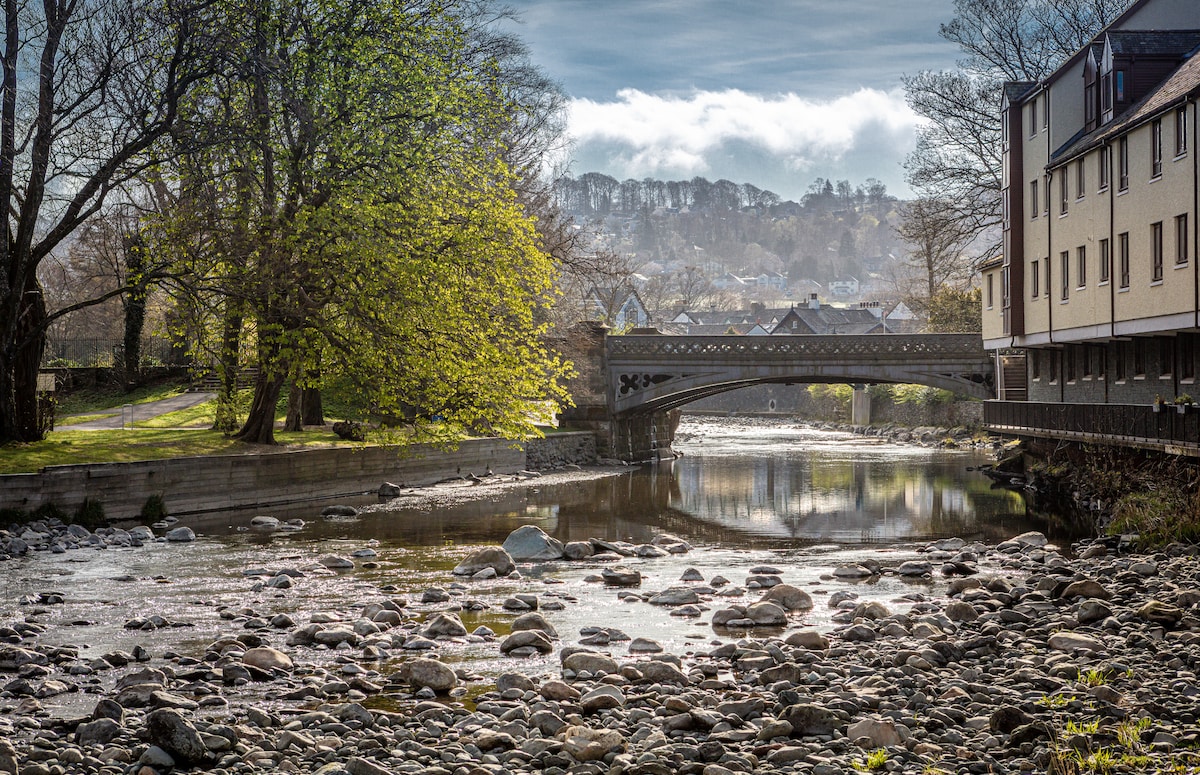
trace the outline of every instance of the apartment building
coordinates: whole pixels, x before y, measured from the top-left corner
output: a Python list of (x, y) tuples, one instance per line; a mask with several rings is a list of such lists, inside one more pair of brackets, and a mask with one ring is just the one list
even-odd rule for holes
[(1140, 0), (1041, 83), (1007, 83), (1002, 103), (1004, 241), (1002, 257), (983, 268), (983, 336), (987, 349), (1025, 352), (1024, 398), (1042, 403), (1152, 405), (1200, 395), (1196, 372), (1200, 351), (1200, 261), (1197, 252), (1200, 223), (1200, 3), (1195, 0)]

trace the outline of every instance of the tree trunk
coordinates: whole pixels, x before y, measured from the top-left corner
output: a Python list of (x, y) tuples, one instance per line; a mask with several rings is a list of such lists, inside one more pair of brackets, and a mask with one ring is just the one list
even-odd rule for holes
[(302, 410), (302, 423), (309, 426), (324, 425), (322, 398), (320, 388), (316, 387), (304, 387), (301, 404)]
[(239, 357), (240, 335), (243, 323), (242, 316), (226, 309), (223, 327), (221, 348), (218, 367), (218, 373), (221, 379), (221, 386), (217, 401), (217, 410), (213, 430), (231, 434), (237, 427), (236, 397), (239, 378)]
[(136, 284), (125, 297), (123, 306), (125, 314), (123, 348), (125, 386), (128, 391), (140, 382), (140, 344), (145, 320), (146, 302), (148, 293), (145, 285), (138, 279), (145, 267), (144, 243), (140, 235), (127, 238), (124, 248), (127, 277), (134, 280)]
[(275, 374), (266, 370), (260, 370), (255, 387), (254, 398), (246, 421), (243, 426), (233, 437), (239, 440), (251, 443), (272, 445), (276, 443), (274, 436), (274, 423), (275, 411), (285, 378), (284, 374)]
[(40, 287), (32, 276), (18, 304), (17, 322), (12, 340), (0, 352), (0, 443), (8, 441), (32, 442), (43, 440), (47, 428), (43, 427), (39, 413), (37, 390), (38, 373), (45, 345), (45, 335), (42, 326), (46, 316), (45, 304)]
[(297, 382), (293, 380), (289, 392), (286, 417), (283, 430), (287, 432), (302, 432), (303, 404), (305, 391)]

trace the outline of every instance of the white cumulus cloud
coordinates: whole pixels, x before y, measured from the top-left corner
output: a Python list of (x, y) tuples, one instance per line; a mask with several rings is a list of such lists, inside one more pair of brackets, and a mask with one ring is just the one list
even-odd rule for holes
[[(683, 96), (657, 95), (634, 89), (620, 90), (615, 101), (576, 99), (570, 103), (568, 130), (575, 143), (575, 172), (599, 171), (619, 178), (708, 176), (725, 177), (770, 188), (785, 196), (797, 196), (813, 177), (848, 178), (857, 183), (869, 176), (881, 179), (893, 190), (903, 187), (900, 163), (912, 147), (919, 118), (908, 108), (901, 92), (864, 88), (826, 100), (803, 98), (795, 94), (761, 95), (739, 90), (699, 91)], [(772, 180), (754, 179), (755, 172)]]

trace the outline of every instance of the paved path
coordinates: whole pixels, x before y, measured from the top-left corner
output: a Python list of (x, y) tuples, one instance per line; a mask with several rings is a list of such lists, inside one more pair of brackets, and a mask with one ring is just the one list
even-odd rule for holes
[(109, 409), (89, 412), (85, 415), (74, 415), (78, 417), (113, 413), (113, 416), (72, 424), (72, 417), (68, 416), (56, 423), (55, 430), (91, 430), (122, 429), (123, 423), (134, 423), (169, 413), (189, 408), (215, 398), (215, 394), (208, 392), (188, 392), (157, 401), (129, 405), (128, 409), (120, 406)]

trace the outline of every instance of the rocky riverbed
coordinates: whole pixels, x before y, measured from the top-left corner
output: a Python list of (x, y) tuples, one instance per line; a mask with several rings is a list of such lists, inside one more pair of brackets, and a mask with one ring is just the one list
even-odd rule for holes
[[(1199, 772), (1200, 560), (1194, 547), (1174, 546), (1146, 555), (1121, 538), (1085, 541), (1064, 552), (1028, 532), (994, 546), (948, 539), (921, 546), (913, 558), (898, 561), (886, 554), (828, 568), (819, 585), (793, 586), (787, 564), (755, 567), (730, 579), (693, 572), (651, 590), (630, 562), (689, 551), (687, 543), (666, 535), (641, 546), (586, 540), (551, 548), (569, 560), (526, 559), (497, 547), (461, 560), (451, 583), (409, 593), (382, 584), (304, 616), (269, 615), (269, 600), (286, 594), (306, 574), (287, 569), (258, 573), (243, 605), (218, 611), (225, 631), (198, 648), (89, 652), (83, 644), (64, 644), (57, 607), (70, 603), (52, 589), (25, 598), (0, 625), (0, 771), (33, 775), (96, 773), (151, 775), (173, 771), (468, 775), (532, 772), (683, 774), (897, 772), (912, 773)], [(556, 592), (554, 574), (529, 572), (545, 563), (592, 563), (597, 594), (642, 605), (648, 618), (678, 615), (699, 623), (694, 647), (670, 653), (652, 639), (632, 638), (599, 619), (579, 632), (556, 632), (552, 612), (581, 602)], [(31, 551), (76, 551), (143, 540), (130, 531), (87, 531), (42, 524), (45, 537), (0, 535), (10, 552), (16, 537)], [(462, 625), (467, 610), (492, 606), (513, 619), (508, 636)], [(886, 601), (865, 599), (872, 584), (900, 576), (929, 582)], [(504, 667), (487, 676), (461, 657), (465, 643), (491, 653)], [(173, 626), (153, 609), (125, 624), (134, 632)], [(324, 569), (371, 562), (366, 555), (322, 558)], [(524, 588), (495, 600), (498, 579)], [(832, 626), (811, 626), (821, 608)]]

